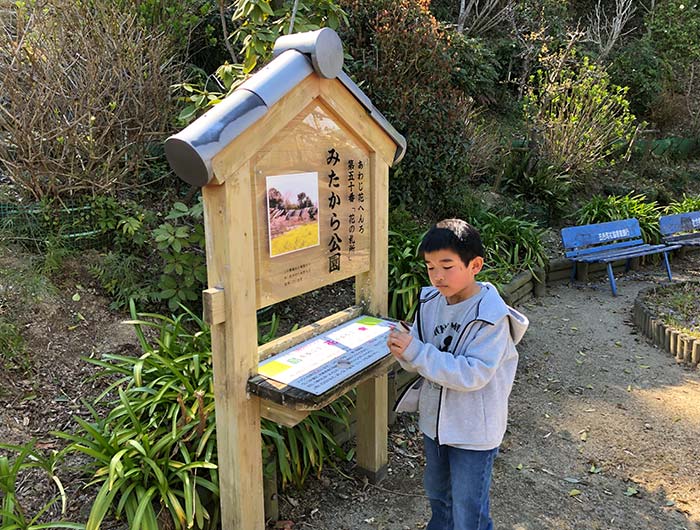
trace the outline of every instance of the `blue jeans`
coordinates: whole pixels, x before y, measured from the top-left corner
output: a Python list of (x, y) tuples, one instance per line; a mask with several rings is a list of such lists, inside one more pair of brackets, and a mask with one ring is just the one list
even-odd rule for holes
[(444, 445), (438, 446), (435, 441), (424, 435), (424, 443), (426, 459), (426, 467), (424, 477), (424, 485), (433, 514), (426, 530), (493, 530), (493, 525), (490, 515), (489, 492), (493, 463), (499, 448), (485, 451), (464, 450)]

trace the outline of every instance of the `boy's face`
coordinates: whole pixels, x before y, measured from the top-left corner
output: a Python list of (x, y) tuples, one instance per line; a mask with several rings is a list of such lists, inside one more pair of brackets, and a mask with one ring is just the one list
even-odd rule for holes
[(466, 265), (457, 253), (449, 249), (443, 249), (424, 253), (424, 259), (428, 270), (428, 274), (432, 285), (437, 288), (450, 304), (458, 303), (477, 293), (480, 288), (476, 283), (475, 276), (483, 268), (483, 257), (475, 257)]

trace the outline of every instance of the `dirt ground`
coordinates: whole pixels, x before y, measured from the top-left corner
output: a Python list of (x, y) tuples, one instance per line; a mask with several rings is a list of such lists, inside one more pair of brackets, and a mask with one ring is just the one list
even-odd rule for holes
[[(632, 326), (630, 313), (635, 296), (641, 289), (666, 279), (657, 265), (618, 278), (619, 297), (612, 297), (605, 278), (583, 285), (553, 284), (544, 298), (534, 299), (520, 307), (532, 322), (519, 351), (521, 356), (518, 374), (511, 399), (510, 426), (495, 465), (492, 500), (495, 528), (517, 530), (564, 529), (601, 529), (700, 530), (700, 374), (676, 364), (671, 355), (650, 345)], [(94, 369), (79, 358), (109, 352), (138, 352), (131, 329), (119, 323), (126, 316), (106, 309), (108, 302), (82, 272), (69, 270), (63, 275), (58, 289), (28, 313), (9, 301), (7, 286), (0, 290), (0, 312), (22, 311), (22, 331), (34, 369), (24, 376), (16, 370), (0, 369), (0, 442), (20, 443), (36, 437), (41, 448), (50, 449), (59, 444), (49, 431), (70, 428), (72, 414), (87, 416), (80, 400), (95, 397), (99, 384), (87, 379)], [(379, 486), (358, 479), (351, 463), (324, 470), (322, 477), (309, 479), (305, 490), (280, 492), (280, 528), (331, 530), (407, 530), (425, 528), (430, 513), (421, 485), (423, 463), (421, 441), (413, 416), (400, 416), (390, 430), (389, 475)], [(316, 317), (310, 307), (327, 314), (352, 302), (351, 288), (347, 284), (334, 287), (333, 297), (315, 294), (281, 308), (283, 327), (296, 320), (303, 324)], [(69, 513), (71, 520), (85, 521), (92, 491), (83, 489), (85, 478), (69, 469), (62, 478), (70, 496)], [(675, 279), (699, 279), (700, 255), (673, 262)], [(21, 485), (30, 502), (48, 499), (50, 491), (28, 481)]]

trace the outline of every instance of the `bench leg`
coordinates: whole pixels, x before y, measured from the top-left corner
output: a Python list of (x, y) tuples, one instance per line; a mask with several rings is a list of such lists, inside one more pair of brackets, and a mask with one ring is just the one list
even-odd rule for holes
[(664, 262), (666, 269), (667, 275), (670, 281), (672, 281), (672, 275), (670, 266), (668, 258), (668, 253), (664, 251), (663, 256)]
[(610, 284), (613, 296), (617, 296), (617, 290), (613, 272), (613, 269), (612, 262), (608, 262), (607, 265), (607, 270)]
[(629, 272), (631, 264), (631, 260), (629, 257), (627, 260), (626, 258), (625, 269), (625, 273)]
[(577, 266), (577, 262), (574, 261), (572, 264), (572, 270), (570, 279), (570, 283), (573, 284), (576, 278)]

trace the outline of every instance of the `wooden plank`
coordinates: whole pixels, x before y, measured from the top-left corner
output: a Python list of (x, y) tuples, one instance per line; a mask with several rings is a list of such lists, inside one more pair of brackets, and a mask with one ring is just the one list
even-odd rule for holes
[(359, 306), (353, 306), (343, 310), (274, 340), (263, 345), (258, 348), (258, 355), (260, 362), (276, 354), (293, 347), (303, 342), (355, 318), (362, 314), (362, 308)]
[(320, 97), (344, 122), (353, 132), (364, 140), (372, 150), (376, 152), (387, 165), (392, 165), (397, 146), (388, 134), (372, 119), (368, 118), (366, 110), (338, 79), (320, 79)]
[(261, 400), (260, 407), (262, 417), (284, 426), (289, 427), (293, 427), (305, 419), (311, 411), (301, 411), (267, 400)]
[(204, 202), (208, 287), (236, 294), (224, 297), (226, 321), (211, 326), (217, 430), (217, 439), (222, 530), (264, 530), (264, 515), (259, 398), (247, 394), (247, 379), (257, 371), (257, 326), (255, 306), (255, 282), (253, 260), (253, 235), (249, 172), (247, 165), (241, 172), (230, 174), (224, 185), (208, 185), (202, 189)]
[(203, 290), (203, 317), (205, 322), (210, 326), (223, 323), (226, 319), (225, 298), (223, 289), (215, 287)]
[[(370, 206), (373, 213), (371, 228), (371, 265), (370, 272), (356, 277), (356, 302), (365, 307), (370, 314), (386, 315), (388, 306), (388, 200), (389, 190), (388, 173), (389, 167), (379, 154), (373, 152), (370, 156), (370, 174), (372, 186), (371, 202)], [(383, 479), (386, 473), (388, 458), (387, 450), (388, 436), (387, 428), (388, 422), (387, 398), (388, 392), (386, 373), (374, 379), (361, 384), (357, 390), (358, 423), (357, 428), (357, 466), (373, 481), (377, 482)]]

